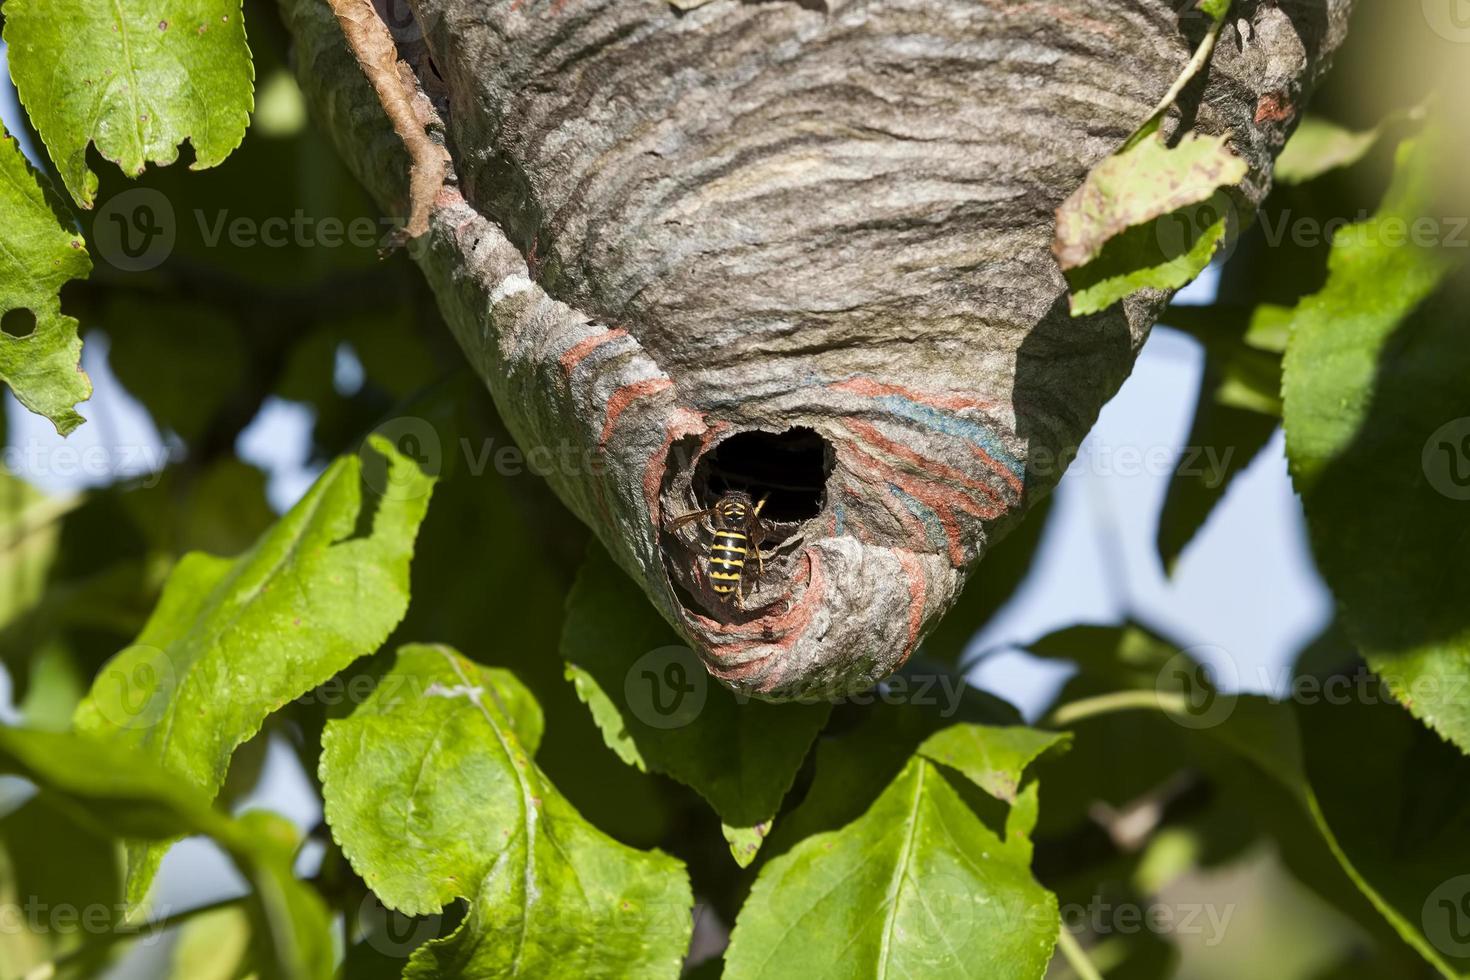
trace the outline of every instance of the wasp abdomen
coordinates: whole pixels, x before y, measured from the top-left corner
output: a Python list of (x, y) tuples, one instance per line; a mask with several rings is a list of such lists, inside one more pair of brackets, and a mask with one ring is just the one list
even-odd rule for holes
[(740, 532), (718, 529), (714, 534), (708, 558), (708, 573), (712, 590), (723, 595), (732, 593), (739, 589), (743, 576), (744, 559), (748, 552), (746, 535)]

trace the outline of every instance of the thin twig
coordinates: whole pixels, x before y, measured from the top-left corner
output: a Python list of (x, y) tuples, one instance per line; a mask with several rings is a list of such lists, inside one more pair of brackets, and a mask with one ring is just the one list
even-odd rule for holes
[(1070, 727), (1080, 721), (1107, 714), (1129, 710), (1157, 710), (1169, 714), (1186, 714), (1189, 706), (1184, 694), (1177, 692), (1166, 692), (1149, 689), (1119, 691), (1082, 699), (1058, 706), (1041, 722), (1044, 727)]
[(1073, 970), (1081, 980), (1102, 980), (1101, 974), (1092, 963), (1077, 941), (1063, 923), (1059, 930), (1058, 937), (1058, 944), (1064, 957)]
[(429, 137), (413, 105), (414, 94), (400, 71), (396, 45), (386, 25), (378, 15), (370, 0), (328, 0), (356, 59), (372, 85), (380, 103), (411, 159), (408, 220), (404, 230), (408, 237), (415, 238), (427, 232), (434, 201), (445, 180), (449, 164), (448, 151)]
[(166, 916), (145, 925), (117, 927), (108, 932), (93, 936), (86, 943), (55, 959), (38, 965), (25, 975), (25, 980), (32, 980), (59, 975), (63, 968), (80, 958), (112, 944), (179, 927), (191, 920), (204, 915), (240, 904), (249, 898), (249, 894), (222, 899)]
[(1229, 13), (1229, 8), (1217, 19), (1213, 20), (1205, 36), (1188, 64), (1150, 114), (1147, 120), (1127, 142), (1124, 149), (1130, 148), (1154, 132), (1164, 115), (1179, 97), (1187, 86), (1208, 64), (1216, 47)]

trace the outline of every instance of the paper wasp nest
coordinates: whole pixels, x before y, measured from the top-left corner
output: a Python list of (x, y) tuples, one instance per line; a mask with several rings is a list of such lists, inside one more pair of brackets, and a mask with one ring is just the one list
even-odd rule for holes
[[(711, 0), (685, 11), (661, 0), (411, 0), (415, 20), (394, 23), (396, 39), (429, 89), (416, 108), (442, 132), (454, 162), (426, 235), (412, 246), (455, 333), (523, 446), (571, 446), (598, 453), (602, 474), (554, 473), (549, 480), (725, 684), (771, 700), (866, 685), (899, 667), (951, 604), (988, 549), (1061, 476), (1057, 460), (1080, 441), (1125, 377), (1166, 295), (1142, 294), (1104, 314), (1073, 320), (1051, 248), (1057, 206), (1146, 118), (1187, 62), (1206, 22), (1163, 0), (859, 0), (829, 4)], [(1268, 188), (1270, 165), (1345, 26), (1348, 0), (1238, 0), (1208, 73), (1184, 92), (1184, 126), (1233, 135), (1232, 148), (1252, 166), (1239, 202), (1244, 219)], [(402, 209), (408, 160), (321, 0), (283, 0), (304, 86), (346, 157), (387, 207)], [(773, 556), (742, 611), (716, 602), (702, 573), (707, 536), (695, 524), (669, 534), (669, 519), (705, 506), (730, 486), (769, 496)]]

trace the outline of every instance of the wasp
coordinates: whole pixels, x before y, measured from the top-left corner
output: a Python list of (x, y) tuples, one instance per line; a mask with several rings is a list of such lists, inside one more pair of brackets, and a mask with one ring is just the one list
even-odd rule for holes
[(680, 516), (668, 525), (671, 531), (703, 518), (709, 518), (712, 537), (706, 561), (710, 587), (724, 602), (733, 600), (742, 608), (746, 592), (745, 565), (752, 553), (756, 562), (756, 582), (764, 571), (763, 554), (759, 547), (767, 532), (767, 527), (760, 515), (769, 495), (755, 503), (747, 492), (729, 491), (722, 495), (713, 507)]

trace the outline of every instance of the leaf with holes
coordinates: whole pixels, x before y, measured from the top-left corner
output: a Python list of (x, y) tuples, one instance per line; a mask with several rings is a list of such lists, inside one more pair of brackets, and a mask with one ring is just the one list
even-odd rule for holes
[[(75, 717), (77, 730), (137, 749), (212, 798), (220, 788), (234, 750), (254, 735), (270, 713), (322, 683), (356, 659), (377, 650), (403, 616), (408, 602), (408, 571), (417, 529), (425, 514), (433, 481), (380, 437), (372, 437), (375, 456), (341, 458), (330, 467), (299, 502), (246, 553), (232, 560), (195, 552), (185, 556), (173, 570), (154, 613), (134, 643), (103, 666)], [(153, 843), (129, 848), (128, 900), (143, 901), (166, 846)], [(356, 535), (363, 515), (362, 476), (366, 467), (371, 485), (385, 493), (372, 516), (371, 533)]]
[[(1036, 815), (1036, 783), (1016, 792), (1028, 761), (1066, 738), (1055, 734), (962, 725), (932, 735), (863, 814), (842, 828), (808, 837), (764, 867), (737, 921), (726, 956), (726, 976), (732, 980), (799, 976), (816, 978), (870, 975), (1042, 977), (1050, 958), (1058, 927), (1056, 898), (1031, 877), (1029, 832)], [(983, 796), (977, 801), (969, 780), (987, 791), (1013, 795), (1018, 804), (1008, 809)]]
[(561, 647), (568, 677), (597, 722), (607, 744), (626, 763), (646, 772), (664, 773), (695, 789), (719, 814), (733, 856), (743, 867), (753, 860), (787, 791), (830, 711), (831, 703), (776, 704), (747, 700), (743, 703), (707, 676), (696, 655), (681, 644), (630, 579), (615, 566), (601, 545), (593, 542), (568, 601)]
[(347, 859), (387, 906), (411, 914), (431, 914), (462, 897), (470, 903), (465, 920), (453, 934), (416, 950), (403, 976), (411, 978), (544, 976), (613, 977), (677, 977), (691, 930), (692, 895), (680, 862), (661, 854), (636, 851), (612, 840), (583, 820), (531, 760), (540, 729), (540, 711), (530, 693), (508, 672), (480, 667), (446, 646), (414, 645), (401, 648), (371, 695), (347, 717), (327, 723), (320, 769), (328, 822)]
[[(91, 396), (91, 382), (80, 367), (81, 342), (76, 320), (61, 313), (59, 291), (70, 280), (87, 278), (92, 265), (81, 238), (39, 174), (30, 167), (14, 138), (5, 133), (0, 139), (0, 212), (6, 216), (0, 223), (0, 313), (8, 327), (0, 335), (0, 376), (26, 408), (51, 420), (61, 434), (68, 434), (85, 420), (74, 407)], [(13, 316), (25, 317), (29, 330), (20, 335), (8, 328)]]
[(88, 0), (11, 0), (5, 6), (4, 39), (9, 48), (11, 73), (21, 100), (73, 198), (85, 208), (93, 204), (99, 181), (85, 161), (89, 144), (135, 178), (149, 162), (167, 166), (177, 159), (179, 145), (187, 138), (194, 151), (194, 169), (210, 167), (222, 162), (242, 141), (253, 105), (253, 65), (247, 44), (240, 0), (117, 0), (106, 4)]
[(1465, 397), (1465, 379), (1470, 376), (1470, 344), (1465, 343), (1464, 312), (1470, 293), (1465, 256), (1435, 243), (1448, 224), (1433, 217), (1438, 140), (1429, 134), (1400, 148), (1396, 176), (1377, 215), (1342, 231), (1333, 244), (1326, 288), (1303, 301), (1294, 316), (1284, 364), (1284, 423), (1292, 479), (1302, 499), (1319, 567), (1340, 602), (1349, 634), (1400, 700), (1429, 726), (1470, 753), (1470, 707), (1462, 693), (1470, 656), (1470, 563), (1465, 562), (1470, 536), (1470, 406)]

